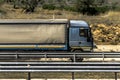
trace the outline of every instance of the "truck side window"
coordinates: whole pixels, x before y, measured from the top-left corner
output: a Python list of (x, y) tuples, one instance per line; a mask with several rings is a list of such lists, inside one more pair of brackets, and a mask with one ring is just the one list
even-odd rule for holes
[(88, 37), (88, 30), (86, 29), (80, 29), (80, 32), (79, 33), (81, 37)]

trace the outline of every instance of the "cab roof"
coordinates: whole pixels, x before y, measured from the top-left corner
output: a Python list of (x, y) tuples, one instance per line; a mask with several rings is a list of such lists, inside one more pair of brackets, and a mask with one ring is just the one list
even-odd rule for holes
[(70, 20), (70, 26), (73, 27), (77, 27), (88, 28), (89, 26), (87, 22), (82, 20)]

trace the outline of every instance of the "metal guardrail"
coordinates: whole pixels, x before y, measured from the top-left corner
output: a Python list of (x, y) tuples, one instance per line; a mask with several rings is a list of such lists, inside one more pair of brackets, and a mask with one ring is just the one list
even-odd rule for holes
[(117, 53), (113, 53), (115, 52), (111, 53), (103, 52), (92, 53), (86, 52), (88, 53), (47, 53), (31, 52), (26, 52), (28, 53), (20, 52), (1, 52), (0, 55), (0, 59), (11, 59), (15, 58), (13, 59), (26, 58), (74, 58), (74, 62), (0, 62), (0, 72), (27, 72), (28, 74), (28, 80), (30, 80), (30, 73), (33, 72), (72, 72), (72, 79), (74, 80), (74, 72), (115, 72), (115, 80), (117, 80), (117, 72), (120, 72), (120, 62), (75, 62), (75, 58), (79, 57), (82, 58), (120, 58), (120, 54), (119, 52)]
[(25, 52), (1, 52), (0, 55), (0, 59), (14, 59), (18, 58), (16, 59), (21, 58), (72, 58), (76, 57), (87, 58), (120, 58), (120, 52), (109, 52), (111, 53), (105, 52), (97, 52), (95, 53), (96, 52), (92, 53), (88, 53), (90, 52), (82, 53), (84, 52), (80, 53), (56, 53), (58, 52), (54, 53), (45, 53), (33, 52), (35, 53), (31, 52), (33, 53), (29, 52), (27, 53)]
[(101, 62), (83, 62), (79, 63), (69, 62), (70, 63), (66, 62), (62, 63), (60, 62), (54, 63), (56, 62), (48, 62), (50, 63), (44, 62), (45, 63), (41, 62), (0, 62), (0, 72), (120, 72), (120, 63), (118, 62), (103, 62), (105, 63)]
[(28, 74), (28, 79), (26, 80), (31, 80), (31, 74), (29, 73), (34, 72), (70, 72), (72, 73), (71, 77), (72, 75), (72, 80), (74, 80), (75, 79), (74, 72), (115, 72), (115, 80), (117, 80), (117, 72), (120, 72), (120, 62), (103, 62), (105, 63), (101, 62), (80, 62), (82, 63), (78, 62), (80, 63), (72, 62), (0, 62), (0, 72), (13, 72), (11, 73), (16, 72), (27, 72)]

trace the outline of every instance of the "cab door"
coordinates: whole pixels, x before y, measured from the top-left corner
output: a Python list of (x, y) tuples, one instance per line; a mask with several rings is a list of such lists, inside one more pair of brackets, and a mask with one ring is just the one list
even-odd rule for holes
[(79, 31), (79, 28), (70, 28), (69, 31), (69, 43), (70, 47), (75, 47), (79, 46), (80, 41), (79, 40), (79, 33), (78, 35)]
[(88, 47), (92, 47), (92, 39), (89, 28), (85, 28), (75, 27), (74, 28), (70, 28), (69, 31), (69, 44), (71, 48), (79, 48)]

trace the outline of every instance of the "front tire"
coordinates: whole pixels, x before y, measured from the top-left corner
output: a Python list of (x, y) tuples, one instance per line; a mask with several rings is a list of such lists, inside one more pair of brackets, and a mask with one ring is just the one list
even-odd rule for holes
[[(71, 61), (74, 62), (82, 62), (83, 60), (84, 59), (80, 57), (76, 57), (74, 61), (74, 58), (70, 58)], [(76, 53), (80, 53), (84, 51), (80, 50), (72, 50), (72, 52)]]

